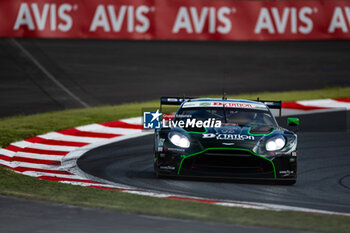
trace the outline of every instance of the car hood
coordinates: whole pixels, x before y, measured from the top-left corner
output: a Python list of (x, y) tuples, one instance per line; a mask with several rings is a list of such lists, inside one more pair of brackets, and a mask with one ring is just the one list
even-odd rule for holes
[(258, 142), (262, 138), (272, 133), (276, 133), (278, 130), (278, 128), (268, 127), (260, 127), (238, 126), (224, 126), (217, 128), (207, 128), (205, 133), (197, 133), (191, 136), (195, 138), (195, 140), (199, 142), (202, 148), (219, 147), (241, 148), (252, 149)]

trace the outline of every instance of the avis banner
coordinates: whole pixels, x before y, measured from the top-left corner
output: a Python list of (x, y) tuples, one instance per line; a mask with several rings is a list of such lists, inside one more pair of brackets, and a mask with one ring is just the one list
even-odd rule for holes
[(58, 0), (0, 0), (0, 37), (76, 38), (136, 39), (175, 40), (289, 40), (350, 39), (350, 1), (315, 1), (311, 0), (305, 1), (267, 1), (259, 0), (241, 1), (219, 0)]

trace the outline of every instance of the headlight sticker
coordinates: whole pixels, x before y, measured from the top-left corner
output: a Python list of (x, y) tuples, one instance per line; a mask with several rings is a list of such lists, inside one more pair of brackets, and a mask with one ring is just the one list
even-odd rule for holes
[(186, 135), (181, 134), (183, 133), (174, 132), (170, 132), (168, 135), (169, 139), (171, 142), (173, 144), (179, 147), (184, 148), (189, 148), (190, 146), (190, 142)]
[(277, 151), (282, 149), (286, 144), (286, 140), (282, 135), (278, 135), (278, 136), (273, 137), (267, 140), (265, 146), (266, 150), (269, 151)]

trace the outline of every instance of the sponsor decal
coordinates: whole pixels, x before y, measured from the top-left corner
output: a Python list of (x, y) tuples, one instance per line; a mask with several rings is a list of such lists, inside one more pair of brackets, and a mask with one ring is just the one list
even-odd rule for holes
[(256, 109), (263, 110), (267, 110), (266, 106), (264, 104), (254, 103), (233, 102), (213, 101), (196, 101), (194, 102), (188, 102), (184, 103), (183, 108), (196, 107), (217, 107), (236, 108)]
[(295, 173), (293, 172), (295, 171), (285, 170), (281, 170), (283, 171), (279, 171), (279, 175), (280, 174), (283, 176), (289, 176)]
[(215, 138), (216, 136), (216, 134), (210, 133), (204, 133), (206, 134), (202, 134), (202, 138)]
[(125, 0), (121, 1), (103, 0), (96, 1), (90, 0), (56, 0), (44, 1), (34, 0), (28, 1), (19, 0), (15, 1), (0, 1), (0, 37), (33, 37), (56, 38), (98, 38), (121, 39), (149, 39), (164, 40), (168, 39), (195, 40), (293, 40), (324, 39), (350, 39), (350, 2), (342, 0), (308, 1), (304, 0), (296, 1), (280, 1), (266, 0), (263, 5), (260, 0), (242, 1), (227, 1), (223, 0), (209, 1), (194, 0), (190, 1), (182, 0), (163, 1), (145, 0)]
[(254, 140), (254, 136), (250, 135), (232, 134), (222, 134), (206, 133), (207, 134), (203, 134), (202, 137), (204, 139), (212, 138), (216, 138), (218, 140), (235, 140), (239, 141), (246, 140)]
[(106, 32), (121, 32), (126, 29), (127, 33), (144, 33), (148, 31), (150, 27), (149, 13), (155, 9), (144, 5), (139, 6), (129, 5), (123, 5), (119, 6), (99, 4), (96, 8), (95, 13), (91, 22), (89, 30), (90, 32), (94, 32), (99, 30)]
[(221, 128), (220, 131), (220, 133), (224, 133), (233, 134), (237, 131), (233, 128)]
[[(24, 28), (30, 31), (44, 31), (46, 28), (53, 32), (57, 31), (60, 32), (66, 32), (72, 29), (73, 23), (72, 12), (79, 10), (77, 4), (61, 3), (49, 3), (41, 4), (35, 3), (30, 4), (25, 2), (20, 4), (16, 18), (13, 26), (13, 30), (17, 31)], [(1, 9), (1, 3), (0, 6)]]
[[(311, 19), (312, 14), (318, 13), (316, 8), (306, 7), (297, 8), (295, 7), (285, 7), (281, 10), (275, 7), (262, 7), (260, 10), (257, 22), (255, 26), (254, 33), (259, 34), (263, 32), (270, 34), (283, 34), (290, 33), (297, 34), (295, 33), (305, 34), (309, 34), (312, 30), (314, 25)], [(276, 29), (274, 26), (275, 23)]]
[(226, 107), (241, 108), (253, 108), (253, 105), (251, 104), (245, 103), (229, 102), (213, 102), (213, 106), (222, 106)]
[[(227, 34), (231, 32), (232, 28), (232, 24), (230, 19), (230, 15), (235, 14), (235, 8), (230, 9), (229, 7), (222, 7), (218, 8), (214, 7), (204, 7), (200, 8), (183, 6), (179, 8), (172, 31), (175, 35), (180, 32), (191, 34), (197, 33), (198, 34), (208, 32), (211, 34), (217, 33), (218, 34)], [(205, 23), (206, 21), (210, 22), (206, 25)], [(193, 28), (192, 25), (192, 21), (193, 23)], [(200, 18), (197, 17), (200, 16)]]
[(183, 107), (187, 106), (185, 107), (195, 107), (196, 105), (196, 103), (194, 102), (186, 102), (183, 106)]
[(168, 102), (181, 103), (185, 100), (181, 98), (179, 98), (181, 99), (177, 98), (167, 98), (167, 100)]
[(235, 144), (236, 143), (229, 143), (223, 142), (222, 144), (224, 145), (231, 146)]
[(167, 148), (168, 151), (183, 152), (185, 151), (185, 149), (177, 148), (176, 148)]
[(164, 138), (160, 138), (158, 142), (158, 146), (161, 147), (164, 145), (165, 138), (164, 140)]
[(160, 166), (160, 169), (165, 170), (175, 170), (175, 167), (173, 166)]

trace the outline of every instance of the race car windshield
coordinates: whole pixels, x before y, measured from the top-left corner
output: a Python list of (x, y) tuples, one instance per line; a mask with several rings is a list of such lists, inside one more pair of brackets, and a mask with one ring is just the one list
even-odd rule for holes
[(256, 126), (271, 126), (275, 127), (276, 123), (272, 115), (268, 111), (262, 110), (253, 109), (237, 108), (232, 108), (224, 107), (226, 108), (215, 107), (209, 108), (199, 107), (195, 108), (184, 108), (180, 109), (176, 116), (176, 120), (185, 120), (189, 118), (192, 119), (200, 120), (204, 121), (208, 119), (213, 119), (218, 120), (224, 123), (243, 125)]

